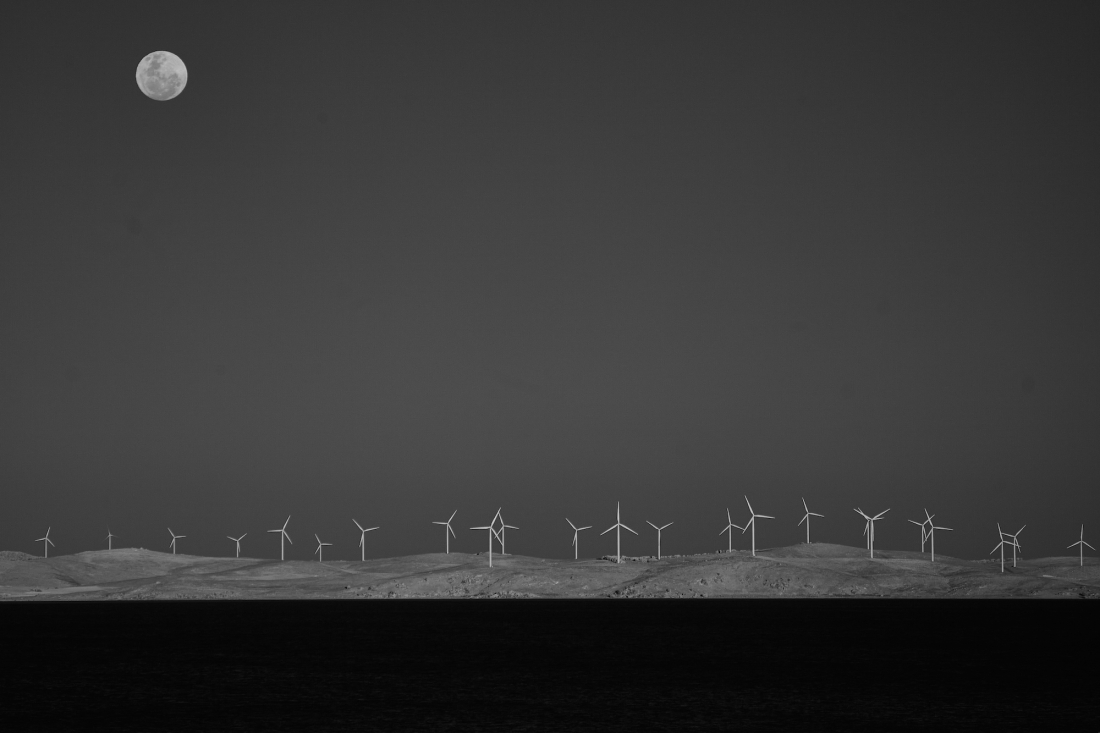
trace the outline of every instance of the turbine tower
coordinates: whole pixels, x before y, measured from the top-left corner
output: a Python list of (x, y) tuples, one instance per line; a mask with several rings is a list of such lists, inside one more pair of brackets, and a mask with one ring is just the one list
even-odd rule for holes
[(378, 529), (378, 527), (364, 529), (353, 517), (353, 521), (361, 532), (361, 537), (359, 545), (361, 549), (361, 561), (365, 561), (365, 533)]
[(621, 529), (625, 529), (637, 535), (638, 533), (621, 523), (620, 515), (619, 502), (617, 502), (616, 519), (617, 519), (616, 524), (601, 533), (601, 536), (613, 530), (616, 530), (617, 550), (617, 563), (621, 563)]
[(112, 539), (116, 536), (114, 535), (113, 535), (108, 526), (108, 534), (106, 538), (108, 542), (109, 546), (108, 548), (109, 550), (113, 549), (112, 546)]
[(810, 544), (810, 523), (809, 518), (812, 516), (817, 516), (823, 518), (824, 515), (810, 512), (804, 498), (802, 500), (804, 505), (805, 515), (799, 523), (800, 526), (804, 521), (806, 524), (806, 543)]
[(455, 536), (457, 538), (450, 524), (457, 512), (457, 510), (455, 510), (446, 522), (434, 521), (431, 523), (445, 526), (445, 541), (446, 553), (449, 554), (449, 540), (451, 536)]
[(169, 528), (167, 529), (172, 537), (172, 541), (170, 544), (170, 546), (174, 555), (176, 554), (176, 541), (181, 538), (187, 537), (183, 535), (175, 535), (173, 531)]
[(865, 533), (868, 538), (868, 548), (870, 551), (870, 557), (874, 558), (874, 552), (873, 548), (874, 542), (874, 522), (882, 518), (890, 509), (885, 510), (873, 517), (866, 515), (860, 508), (853, 509), (862, 516), (866, 520)]
[(282, 528), (278, 529), (268, 530), (268, 533), (281, 533), (280, 544), (280, 557), (281, 561), (285, 561), (285, 545), (284, 540), (293, 543), (285, 529), (289, 523), (290, 515), (288, 517)]
[(236, 557), (239, 558), (241, 549), (240, 544), (241, 540), (248, 534), (246, 533), (241, 535), (241, 537), (237, 538), (232, 538), (231, 536), (227, 536), (227, 538), (236, 543)]
[(323, 546), (332, 546), (332, 543), (323, 543), (315, 533), (315, 539), (317, 540), (318, 546), (314, 553), (319, 555), (319, 562), (323, 562)]
[(752, 508), (746, 495), (745, 497), (746, 503), (750, 511), (751, 517), (749, 521), (742, 530), (743, 534), (751, 525), (752, 529), (752, 554), (755, 558), (755, 518), (775, 518), (767, 515), (757, 515)]
[(37, 539), (36, 541), (44, 541), (43, 549), (44, 547), (44, 558), (48, 558), (48, 546), (51, 545), (55, 546), (53, 542), (49, 538), (49, 534), (52, 527), (49, 527), (47, 531), (46, 535), (42, 538)]
[(744, 531), (744, 528), (733, 524), (730, 514), (729, 508), (727, 506), (727, 517), (728, 523), (725, 529), (720, 532), (720, 534), (729, 532), (728, 541), (729, 541), (728, 548), (728, 552), (732, 554), (732, 529), (736, 528), (736, 529)]
[(1074, 546), (1079, 546), (1079, 566), (1083, 566), (1083, 550), (1084, 546), (1088, 546), (1095, 551), (1095, 548), (1093, 547), (1083, 539), (1083, 523), (1081, 526), (1080, 537), (1079, 541), (1074, 543), (1067, 547), (1068, 550)]
[(657, 557), (659, 561), (661, 558), (661, 531), (666, 528), (672, 524), (671, 522), (661, 527), (659, 527), (652, 523), (647, 520), (647, 523), (657, 531), (657, 548), (658, 550)]
[(574, 531), (574, 538), (572, 544), (575, 549), (575, 560), (578, 560), (579, 548), (579, 531), (582, 531), (591, 528), (591, 526), (577, 527), (566, 517), (567, 522)]

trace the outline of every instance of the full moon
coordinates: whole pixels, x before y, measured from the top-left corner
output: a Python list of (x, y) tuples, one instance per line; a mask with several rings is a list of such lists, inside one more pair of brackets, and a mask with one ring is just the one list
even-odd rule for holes
[(183, 91), (187, 82), (187, 70), (182, 60), (173, 53), (165, 51), (157, 51), (145, 56), (138, 65), (136, 73), (137, 84), (144, 94), (153, 100), (166, 101), (173, 99)]

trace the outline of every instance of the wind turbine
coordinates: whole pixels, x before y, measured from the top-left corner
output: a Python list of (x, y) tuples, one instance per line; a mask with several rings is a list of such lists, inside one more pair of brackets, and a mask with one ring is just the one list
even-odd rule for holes
[(933, 515), (929, 515), (926, 508), (925, 511), (927, 517), (926, 521), (928, 524), (928, 531), (927, 529), (928, 536), (931, 541), (931, 562), (935, 562), (934, 537), (934, 531), (938, 530), (945, 531), (953, 531), (953, 529), (949, 528), (935, 526), (932, 522)]
[(170, 546), (174, 555), (176, 554), (176, 541), (181, 538), (185, 538), (187, 536), (179, 535), (175, 535), (173, 531), (169, 527), (168, 530), (172, 537), (172, 541), (170, 544)]
[(1022, 546), (1018, 542), (1017, 535), (1021, 533), (1026, 525), (1024, 525), (1014, 534), (1004, 533), (1006, 537), (1011, 537), (1013, 541), (1012, 543), (1013, 549), (1013, 566), (1015, 569), (1017, 560), (1016, 553), (1017, 549), (1022, 550)]
[(450, 524), (457, 512), (457, 510), (455, 510), (446, 522), (434, 521), (431, 523), (445, 526), (446, 553), (449, 554), (449, 540), (451, 536), (457, 537), (450, 525)]
[(661, 527), (658, 527), (651, 522), (650, 523), (647, 519), (647, 523), (656, 530), (658, 534), (657, 538), (658, 560), (662, 559), (661, 558), (661, 531), (671, 525), (673, 523), (669, 523)]
[(810, 524), (809, 517), (816, 516), (823, 518), (823, 515), (810, 512), (804, 498), (802, 498), (803, 504), (804, 504), (805, 514), (802, 520), (800, 520), (799, 525), (801, 525), (804, 521), (806, 524), (806, 543), (810, 544)]
[(109, 545), (108, 549), (111, 550), (112, 548), (112, 540), (115, 536), (113, 535), (108, 526), (108, 534), (106, 538), (104, 538), (108, 540)]
[(332, 546), (332, 543), (323, 543), (315, 533), (315, 537), (318, 543), (318, 546), (314, 553), (319, 555), (319, 562), (323, 562), (323, 546)]
[(496, 520), (500, 518), (501, 524), (501, 528), (496, 533), (501, 545), (501, 554), (502, 556), (506, 554), (504, 542), (504, 530), (510, 528), (518, 531), (518, 527), (505, 524), (501, 514), (501, 508), (498, 508), (498, 511), (492, 523), (495, 524)]
[(874, 535), (874, 522), (882, 518), (890, 509), (885, 510), (873, 517), (867, 515), (860, 509), (856, 507), (855, 511), (865, 518), (866, 522), (865, 529), (865, 533), (868, 537), (868, 547), (870, 551), (870, 558), (874, 557), (873, 551)]
[[(994, 547), (989, 554), (992, 554), (1000, 549), (1001, 571), (1003, 574), (1004, 570), (1004, 546), (1011, 543), (1006, 542), (1006, 536), (1010, 536), (1002, 531), (998, 522), (997, 527), (1000, 540), (997, 546)], [(1013, 538), (1012, 546), (1015, 547), (1015, 539)]]
[[(471, 527), (470, 530), (487, 530), (489, 533), (489, 567), (492, 568), (493, 538), (496, 533), (495, 529), (492, 524), (488, 526)], [(496, 518), (494, 517), (494, 523)]]
[(924, 553), (929, 531), (927, 525), (931, 525), (931, 517), (925, 508), (926, 516), (926, 520), (918, 523), (916, 520), (906, 520), (909, 522), (921, 528), (921, 552)]
[(609, 532), (613, 529), (616, 530), (617, 548), (617, 563), (621, 563), (621, 533), (620, 529), (625, 529), (637, 535), (638, 533), (621, 523), (619, 506), (619, 502), (617, 502), (616, 518), (617, 518), (616, 524), (601, 533), (601, 536)]
[(268, 530), (268, 533), (281, 533), (280, 544), (280, 557), (281, 561), (285, 560), (285, 545), (284, 540), (293, 543), (285, 529), (289, 523), (290, 515), (288, 517), (282, 528), (278, 529)]
[(52, 527), (49, 527), (47, 531), (46, 535), (42, 538), (37, 539), (36, 541), (44, 541), (44, 558), (48, 558), (48, 545), (52, 545), (55, 546), (53, 542), (49, 538), (49, 534)]
[(353, 521), (360, 530), (361, 532), (361, 539), (359, 545), (361, 548), (361, 561), (365, 561), (365, 533), (378, 529), (380, 527), (376, 527), (365, 529), (353, 518)]
[(751, 517), (749, 521), (742, 530), (743, 534), (751, 525), (752, 529), (752, 554), (755, 558), (755, 518), (775, 518), (767, 515), (756, 515), (749, 502), (749, 501), (745, 495), (746, 503), (750, 511)]
[(732, 553), (732, 529), (735, 528), (744, 531), (744, 528), (733, 524), (728, 507), (727, 508), (727, 516), (728, 522), (727, 527), (720, 532), (720, 534), (728, 532), (729, 534), (728, 541), (729, 539), (728, 552)]
[(227, 538), (236, 543), (236, 557), (239, 558), (240, 556), (240, 549), (241, 551), (240, 544), (241, 540), (248, 534), (246, 533), (239, 538), (232, 538), (231, 536), (227, 536)]
[(1095, 551), (1095, 548), (1093, 547), (1083, 539), (1083, 523), (1081, 526), (1080, 538), (1078, 542), (1074, 543), (1067, 547), (1068, 550), (1074, 546), (1079, 546), (1079, 554), (1080, 558), (1079, 565), (1083, 567), (1083, 547), (1087, 546)]
[(575, 560), (578, 559), (579, 547), (579, 531), (582, 531), (591, 528), (591, 526), (577, 527), (566, 517), (568, 523), (574, 530), (574, 534), (573, 545), (575, 549)]

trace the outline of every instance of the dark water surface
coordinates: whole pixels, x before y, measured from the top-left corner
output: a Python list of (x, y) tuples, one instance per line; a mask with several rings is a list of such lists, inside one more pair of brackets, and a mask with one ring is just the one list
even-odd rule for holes
[(1, 719), (38, 721), (4, 729), (58, 731), (92, 728), (189, 731), (248, 730), (510, 731), (783, 730), (1100, 730), (1096, 627), (1099, 605), (1085, 601), (839, 600), (505, 601), (72, 602), (0, 604), (6, 638)]

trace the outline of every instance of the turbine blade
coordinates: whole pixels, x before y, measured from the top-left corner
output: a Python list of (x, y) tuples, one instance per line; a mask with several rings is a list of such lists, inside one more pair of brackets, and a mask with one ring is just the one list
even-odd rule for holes
[(799, 526), (808, 519), (809, 515), (809, 513), (807, 513), (800, 521), (797, 526)]
[(637, 535), (638, 533), (633, 530), (625, 525), (622, 525), (623, 528)]
[(457, 509), (456, 509), (447, 521), (448, 525), (454, 517), (457, 513)]
[(577, 529), (571, 521), (566, 516), (566, 520), (567, 522), (570, 526), (572, 528), (575, 530)]
[(616, 528), (617, 525), (613, 525), (613, 526), (608, 528), (608, 529), (601, 533), (601, 536), (605, 534)]
[(363, 530), (362, 526), (358, 523), (356, 519), (353, 518), (353, 521), (357, 527), (358, 528), (362, 531)]
[(578, 528), (578, 531), (582, 531), (593, 527), (589, 526), (584, 526), (586, 527), (582, 527)]
[(648, 524), (656, 530), (656, 529), (660, 529), (658, 527), (651, 522), (647, 520), (646, 520)]

